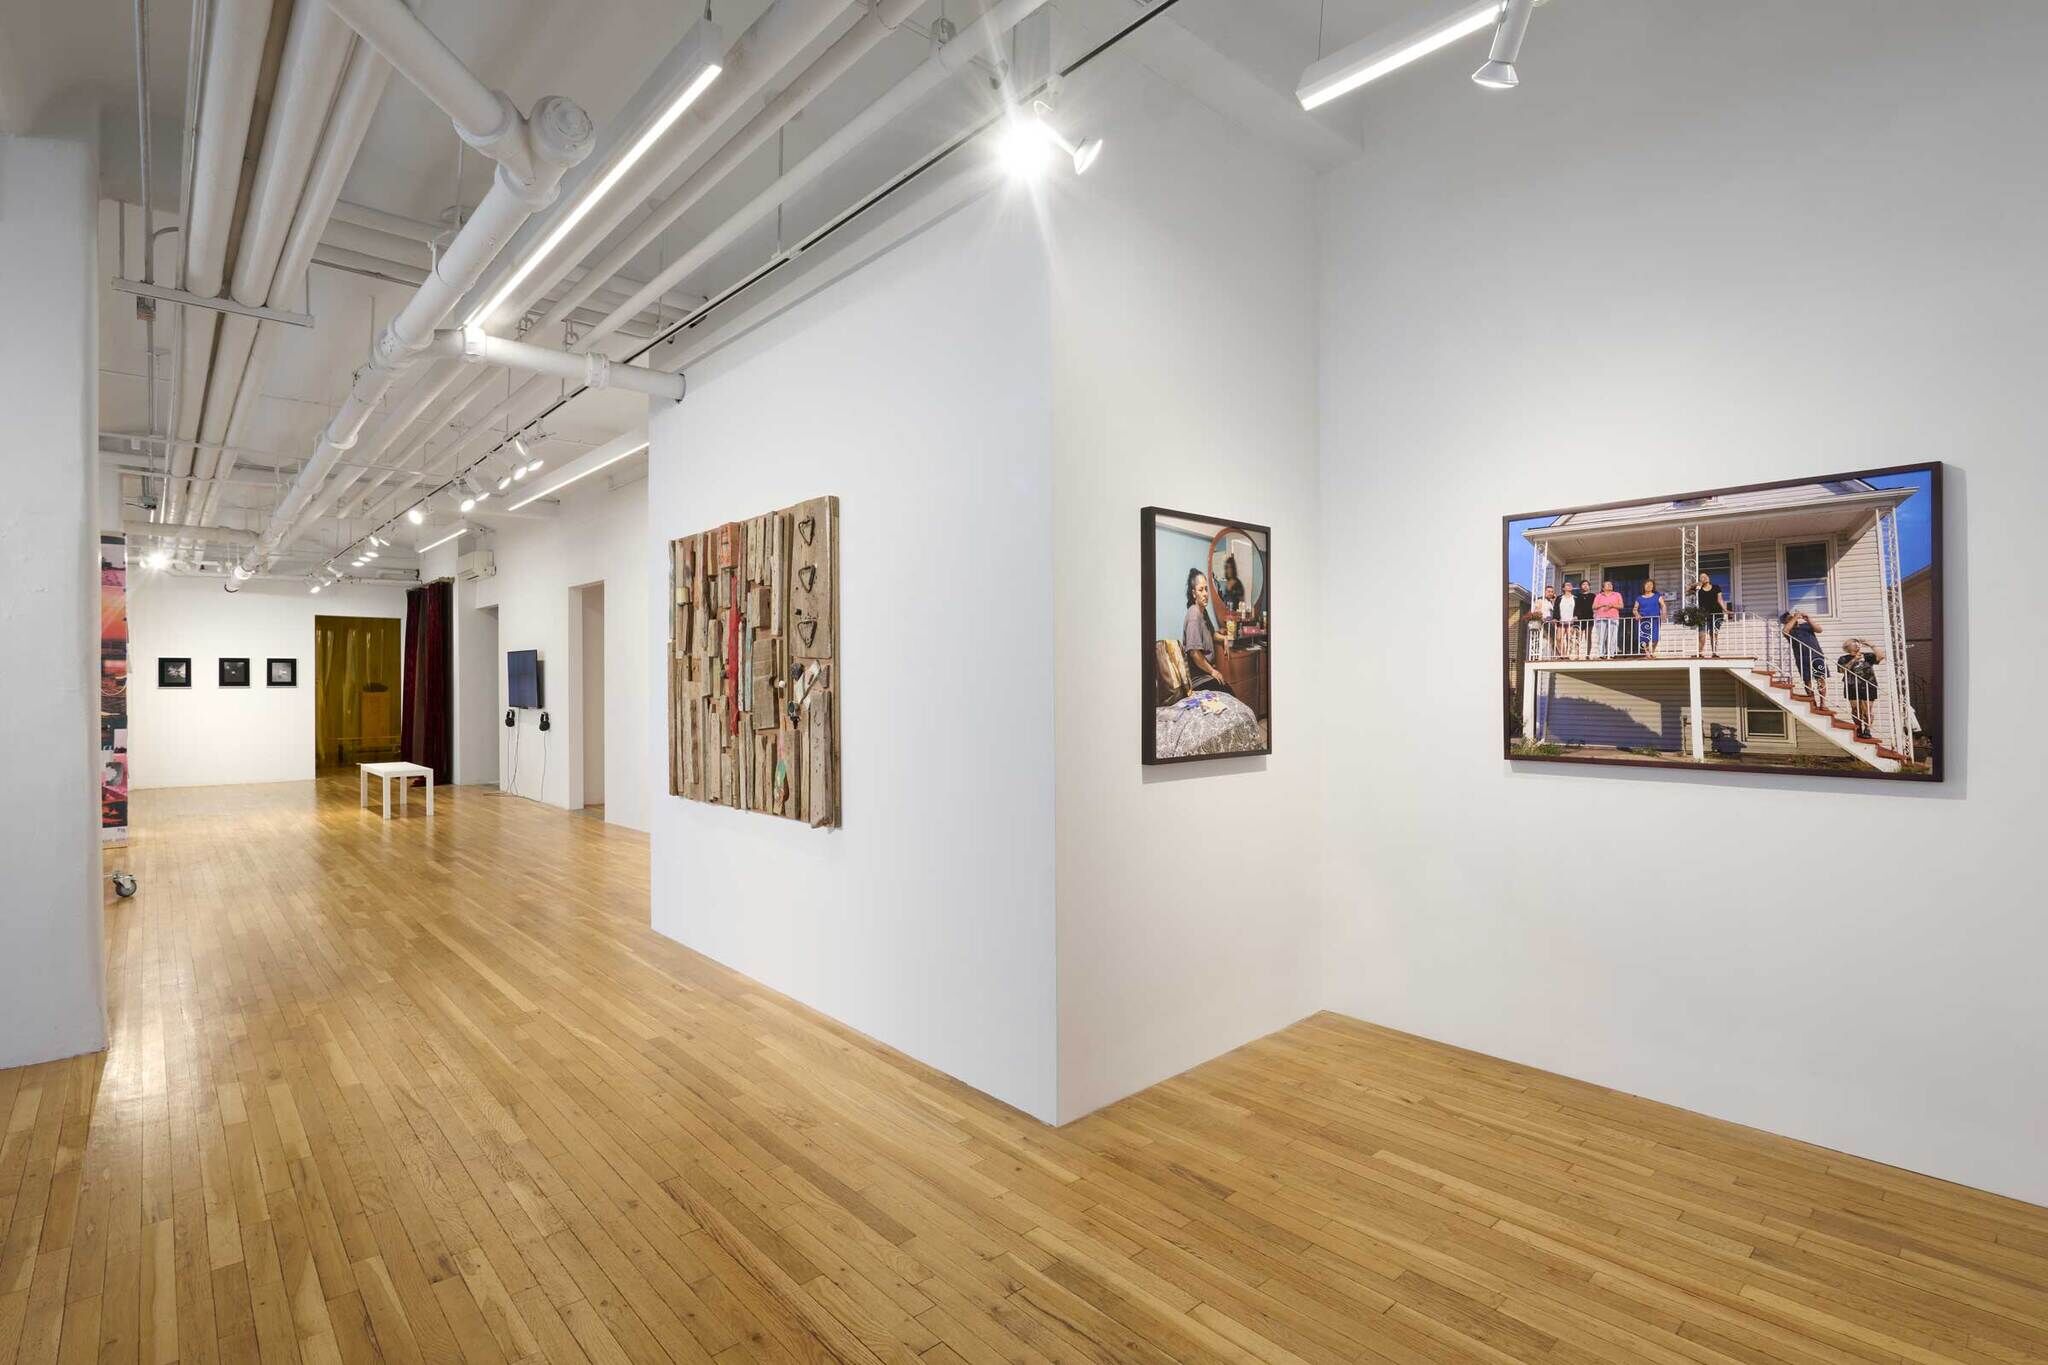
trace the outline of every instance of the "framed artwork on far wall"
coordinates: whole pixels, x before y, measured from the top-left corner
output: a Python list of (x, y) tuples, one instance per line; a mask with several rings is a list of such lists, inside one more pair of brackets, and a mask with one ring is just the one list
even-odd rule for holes
[(1515, 762), (1590, 763), (1909, 781), (1942, 780), (1942, 470), (1932, 461), (1503, 517), (1504, 757)]
[(1142, 761), (1150, 765), (1269, 754), (1272, 750), (1272, 580), (1270, 528), (1250, 522), (1149, 507), (1141, 509), (1141, 645), (1140, 672)]
[(266, 685), (273, 687), (295, 687), (297, 683), (297, 658), (292, 658), (267, 658)]
[(157, 679), (159, 688), (190, 688), (192, 684), (192, 660), (188, 657), (159, 657), (157, 665)]
[(221, 657), (218, 664), (218, 686), (225, 688), (248, 688), (251, 684), (251, 661), (248, 657), (235, 658)]

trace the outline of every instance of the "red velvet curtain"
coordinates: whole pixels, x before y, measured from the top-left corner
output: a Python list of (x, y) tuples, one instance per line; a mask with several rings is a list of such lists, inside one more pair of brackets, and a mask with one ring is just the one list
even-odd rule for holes
[(452, 585), (444, 580), (407, 591), (402, 691), (401, 748), (404, 760), (434, 769), (437, 785), (452, 783), (452, 729), (451, 638)]

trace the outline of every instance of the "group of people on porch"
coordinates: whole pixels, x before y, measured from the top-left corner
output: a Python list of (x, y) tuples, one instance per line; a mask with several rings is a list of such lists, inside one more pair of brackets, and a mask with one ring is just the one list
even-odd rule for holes
[[(1612, 579), (1583, 579), (1547, 587), (1530, 608), (1540, 649), (1553, 658), (1600, 660), (1631, 657), (1657, 657), (1662, 646), (1664, 622), (1677, 609), (1652, 578), (1624, 593)], [(1859, 737), (1870, 737), (1873, 707), (1879, 693), (1877, 670), (1886, 657), (1883, 650), (1870, 642), (1854, 637), (1844, 641), (1833, 665)], [(1819, 707), (1826, 708), (1830, 667), (1818, 624), (1804, 611), (1788, 610), (1778, 617), (1779, 632), (1788, 642), (1798, 676)], [(1680, 646), (1680, 657), (1719, 658), (1720, 634), (1731, 610), (1722, 589), (1703, 571), (1694, 589), (1696, 615), (1696, 651)]]

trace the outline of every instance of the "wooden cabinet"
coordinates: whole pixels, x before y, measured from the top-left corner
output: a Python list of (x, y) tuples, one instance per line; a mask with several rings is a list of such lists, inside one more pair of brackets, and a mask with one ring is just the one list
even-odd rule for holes
[(1250, 707), (1259, 719), (1268, 719), (1270, 710), (1269, 652), (1265, 648), (1239, 649), (1223, 648), (1220, 643), (1215, 658), (1217, 667), (1234, 693)]

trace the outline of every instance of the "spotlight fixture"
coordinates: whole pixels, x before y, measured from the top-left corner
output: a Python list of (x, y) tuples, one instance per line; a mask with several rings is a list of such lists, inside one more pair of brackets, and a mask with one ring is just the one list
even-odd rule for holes
[(373, 549), (367, 549), (363, 551), (363, 559), (375, 559), (379, 557), (379, 552)]
[(148, 568), (154, 571), (161, 571), (168, 567), (170, 560), (167, 553), (160, 549), (150, 552), (147, 556), (145, 562)]
[[(515, 474), (506, 474), (500, 478), (496, 486), (498, 491), (502, 492), (508, 489), (514, 480)], [(524, 467), (520, 466), (516, 473), (523, 476)]]
[(423, 524), (425, 517), (423, 511), (416, 505), (407, 511), (406, 516), (409, 523), (415, 526)]
[(1472, 74), (1472, 80), (1483, 87), (1493, 89), (1512, 89), (1520, 83), (1515, 66), (1536, 0), (1505, 0), (1495, 31), (1488, 60)]
[(238, 584), (252, 577), (252, 572), (238, 562), (232, 569), (233, 580)]
[(1013, 109), (1000, 149), (1005, 164), (1018, 178), (1032, 179), (1042, 173), (1056, 149), (1067, 156), (1077, 175), (1085, 174), (1099, 157), (1104, 145), (1101, 138), (1087, 139), (1076, 145), (1059, 132), (1049, 121), (1050, 107), (1044, 100), (1033, 100), (1029, 109)]
[(522, 465), (530, 458), (530, 453), (522, 438), (514, 436), (510, 439), (510, 444)]
[(577, 201), (546, 236), (504, 280), (490, 299), (467, 317), (464, 326), (480, 326), (505, 305), (531, 272), (563, 243), (600, 200), (607, 196), (720, 74), (725, 45), (722, 34), (707, 17), (694, 31), (689, 46), (674, 69), (677, 94), (631, 145)]
[(510, 476), (513, 481), (522, 481), (528, 472), (529, 468), (528, 464), (522, 464), (515, 467)]
[(322, 590), (322, 584), (314, 583), (309, 590), (311, 594), (318, 595)]
[(648, 448), (648, 437), (644, 431), (636, 431), (614, 439), (596, 448), (564, 467), (563, 476), (551, 484), (528, 493), (507, 507), (507, 512), (515, 512), (538, 500), (548, 497), (584, 478)]
[(1508, 88), (1516, 82), (1513, 66), (1533, 5), (1543, 0), (1482, 0), (1462, 7), (1448, 17), (1418, 31), (1379, 32), (1322, 59), (1305, 69), (1296, 96), (1304, 110), (1312, 110), (1491, 26), (1496, 30), (1494, 51), (1490, 60), (1473, 75), (1476, 82), (1494, 88)]

